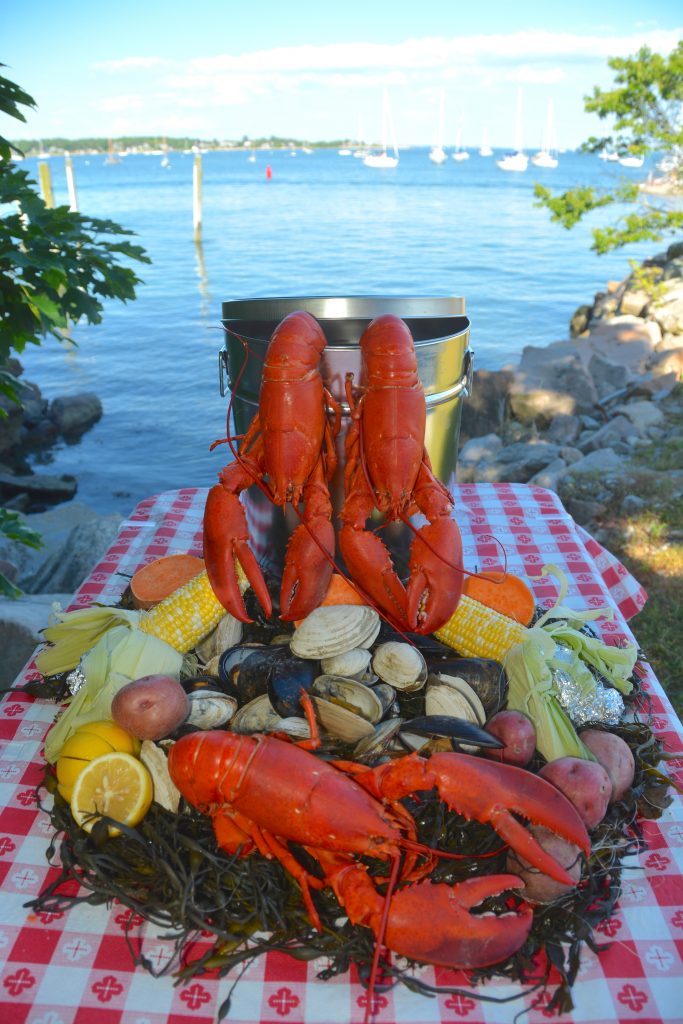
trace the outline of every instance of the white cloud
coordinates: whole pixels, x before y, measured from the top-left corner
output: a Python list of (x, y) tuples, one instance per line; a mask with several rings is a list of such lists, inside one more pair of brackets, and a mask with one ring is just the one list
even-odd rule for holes
[(91, 70), (117, 74), (160, 67), (169, 63), (165, 58), (152, 56), (144, 57), (131, 57), (121, 59), (92, 63)]
[(123, 95), (107, 97), (91, 105), (103, 112), (112, 113), (131, 110), (140, 109), (144, 106), (144, 97), (134, 94)]
[(513, 69), (506, 74), (506, 80), (512, 82), (519, 84), (542, 85), (551, 85), (558, 84), (566, 80), (567, 76), (563, 69), (558, 67), (535, 67), (525, 64)]

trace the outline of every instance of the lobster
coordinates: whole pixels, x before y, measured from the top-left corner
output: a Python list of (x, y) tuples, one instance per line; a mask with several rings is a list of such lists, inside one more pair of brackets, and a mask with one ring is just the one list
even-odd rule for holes
[[(557, 788), (530, 772), (465, 754), (437, 753), (426, 759), (414, 753), (372, 768), (351, 762), (325, 762), (311, 752), (319, 742), (312, 712), (306, 711), (312, 726), (312, 738), (293, 744), (270, 734), (253, 736), (220, 731), (197, 732), (178, 739), (169, 752), (168, 767), (173, 781), (187, 802), (211, 816), (218, 845), (228, 853), (246, 855), (256, 849), (267, 858), (276, 858), (298, 883), (311, 924), (322, 928), (310, 891), (330, 886), (352, 923), (370, 927), (379, 943), (414, 961), (464, 969), (487, 966), (504, 960), (522, 947), (532, 925), (532, 912), (528, 904), (500, 916), (469, 913), (481, 900), (524, 885), (517, 876), (506, 874), (473, 877), (457, 884), (431, 883), (426, 877), (439, 853), (417, 842), (414, 820), (399, 800), (415, 792), (434, 789), (451, 810), (491, 825), (505, 841), (541, 872), (573, 886), (572, 878), (536, 841), (513, 813), (546, 826), (589, 854), (589, 836), (576, 810)], [(381, 896), (362, 861), (363, 856), (392, 862), (392, 880), (402, 887)], [(297, 843), (318, 861), (323, 877), (312, 876), (295, 857), (288, 844)], [(406, 857), (398, 878), (400, 857)]]
[[(303, 519), (292, 534), (287, 547), (280, 594), (281, 617), (286, 620), (302, 618), (321, 603), (330, 581), (335, 541), (328, 481), (333, 477), (337, 462), (334, 439), (341, 425), (341, 409), (324, 385), (318, 368), (326, 340), (318, 322), (309, 313), (298, 311), (287, 315), (274, 330), (265, 357), (258, 409), (241, 441), (234, 462), (220, 471), (219, 482), (209, 490), (203, 515), (204, 557), (210, 585), (222, 605), (242, 622), (250, 621), (239, 587), (234, 561), (236, 556), (267, 617), (271, 615), (272, 603), (268, 588), (249, 541), (249, 534), (244, 507), (238, 498), (241, 492), (255, 483), (275, 505), (284, 507), (289, 501), (296, 510), (303, 501)], [(328, 409), (334, 414), (330, 424)]]
[[(340, 549), (350, 576), (389, 620), (400, 629), (425, 634), (435, 631), (451, 616), (459, 600), (463, 583), (461, 534), (452, 513), (455, 500), (445, 486), (434, 476), (425, 446), (426, 400), (419, 378), (413, 338), (406, 323), (394, 315), (382, 315), (369, 324), (360, 340), (366, 387), (357, 402), (353, 394), (353, 374), (346, 374), (346, 393), (352, 420), (345, 439), (344, 504), (341, 512)], [(411, 547), (408, 584), (404, 586), (394, 569), (388, 549), (379, 537), (365, 528), (367, 520), (375, 507), (390, 521), (402, 520), (410, 526), (409, 517), (419, 511), (429, 521), (416, 531)]]

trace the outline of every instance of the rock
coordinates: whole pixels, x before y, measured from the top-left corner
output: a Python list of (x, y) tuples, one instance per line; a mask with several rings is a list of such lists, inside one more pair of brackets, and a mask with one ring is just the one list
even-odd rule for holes
[(665, 416), (661, 409), (651, 401), (637, 401), (616, 406), (613, 411), (616, 414), (620, 414), (628, 418), (642, 435), (649, 428), (655, 426), (660, 426), (665, 420)]
[(647, 292), (643, 290), (638, 290), (632, 291), (628, 290), (624, 292), (618, 307), (620, 314), (633, 315), (638, 317), (642, 317), (646, 308), (650, 302), (650, 298)]
[(100, 399), (93, 393), (83, 393), (76, 395), (57, 398), (50, 404), (50, 417), (56, 424), (59, 430), (65, 437), (70, 438), (78, 437), (101, 418), (103, 410)]
[(621, 502), (621, 510), (622, 514), (629, 516), (637, 514), (644, 510), (647, 506), (647, 502), (642, 498), (634, 494), (626, 494)]
[(580, 447), (582, 451), (588, 453), (599, 449), (610, 448), (617, 442), (627, 440), (630, 436), (635, 436), (638, 432), (633, 423), (624, 415), (616, 415), (591, 435)]
[(98, 513), (83, 503), (73, 500), (40, 513), (26, 515), (25, 524), (39, 533), (44, 545), (39, 551), (29, 548), (0, 535), (0, 557), (14, 563), (18, 568), (18, 584), (22, 589), (27, 590), (27, 581), (36, 575), (45, 561), (64, 548), (65, 543), (74, 528), (80, 524), (99, 519)]
[(22, 414), (21, 407), (4, 395), (0, 393), (0, 410), (4, 410), (6, 415), (0, 418), (0, 456), (5, 458), (18, 444), (20, 439), (22, 422)]
[(0, 473), (0, 500), (23, 493), (28, 495), (32, 505), (43, 506), (68, 501), (76, 494), (77, 484), (75, 477), (69, 474), (57, 476), (45, 474), (16, 474)]
[(508, 402), (511, 414), (524, 424), (537, 423), (541, 426), (550, 422), (555, 414), (573, 415), (576, 409), (575, 399), (570, 395), (551, 390), (533, 388), (527, 391), (522, 384), (509, 391)]
[(472, 482), (475, 478), (476, 467), (482, 462), (488, 462), (494, 459), (502, 447), (502, 441), (497, 434), (491, 433), (483, 436), (472, 438), (463, 445), (459, 453), (456, 471), (457, 481), (461, 483)]
[(571, 464), (583, 458), (584, 453), (579, 448), (572, 446), (562, 446), (560, 449), (559, 455), (567, 464)]
[(677, 297), (666, 301), (664, 304), (655, 306), (654, 315), (663, 333), (683, 334), (683, 297)]
[(504, 422), (505, 400), (512, 378), (511, 371), (503, 370), (495, 371), (475, 370), (473, 376), (472, 394), (463, 402), (460, 432), (461, 442), (476, 437), (488, 434), (492, 431), (500, 431)]
[(85, 580), (94, 566), (105, 553), (116, 537), (121, 521), (121, 516), (117, 514), (94, 518), (73, 527), (62, 547), (54, 552), (26, 583), (25, 589), (32, 594), (58, 592), (73, 593)]
[(567, 468), (567, 464), (563, 459), (558, 457), (528, 480), (529, 483), (552, 490), (557, 490), (559, 480)]
[(571, 444), (577, 438), (581, 428), (581, 422), (577, 416), (564, 414), (560, 414), (553, 417), (547, 430), (545, 436), (548, 441), (560, 444)]
[(627, 367), (604, 358), (594, 352), (589, 359), (588, 368), (592, 378), (598, 395), (601, 400), (624, 389), (629, 383), (635, 379), (633, 372)]
[(533, 476), (559, 457), (559, 446), (540, 441), (538, 442), (516, 442), (505, 447), (496, 455), (495, 460), (480, 463), (476, 469), (474, 479), (478, 482), (528, 482)]
[(592, 313), (592, 320), (608, 318), (617, 312), (618, 305), (618, 297), (616, 292), (611, 294), (599, 293), (596, 294)]
[(572, 497), (568, 497), (564, 502), (566, 509), (576, 522), (584, 526), (588, 525), (605, 511), (606, 506), (602, 502)]
[(592, 451), (581, 459), (569, 466), (565, 475), (566, 478), (581, 476), (587, 474), (598, 473), (603, 474), (607, 471), (620, 469), (623, 465), (623, 459), (610, 448), (606, 448)]
[(650, 370), (653, 376), (664, 376), (674, 372), (677, 381), (683, 378), (683, 348), (680, 348), (658, 353), (656, 359), (651, 362)]
[(597, 429), (601, 425), (601, 421), (598, 420), (593, 417), (584, 414), (579, 417), (582, 427), (587, 430), (592, 429)]
[(573, 338), (580, 335), (587, 329), (592, 311), (592, 307), (587, 305), (581, 305), (574, 313), (570, 321), (570, 333)]
[(683, 242), (675, 242), (668, 246), (665, 257), (667, 262), (683, 257)]
[(53, 602), (58, 601), (64, 608), (70, 603), (70, 595), (65, 594), (23, 596), (15, 600), (0, 597), (0, 648), (2, 655), (0, 662), (0, 683), (4, 686), (10, 686), (32, 655), (41, 638), (39, 631), (47, 626)]
[[(545, 347), (525, 346), (518, 369), (514, 375), (510, 390), (510, 405), (515, 409), (515, 397), (525, 392), (549, 392), (563, 397), (556, 402), (558, 407), (546, 406), (544, 417), (547, 423), (557, 414), (577, 414), (583, 412), (590, 413), (598, 402), (598, 395), (590, 375), (584, 367), (577, 341), (557, 341)], [(569, 404), (562, 400), (566, 395), (570, 400)]]

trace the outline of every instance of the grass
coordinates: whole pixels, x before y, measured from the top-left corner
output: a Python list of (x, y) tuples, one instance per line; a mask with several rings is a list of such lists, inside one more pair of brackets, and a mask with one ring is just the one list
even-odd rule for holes
[[(646, 606), (630, 623), (640, 646), (681, 719), (683, 715), (683, 486), (682, 479), (655, 477), (651, 471), (683, 471), (683, 387), (679, 386), (668, 402), (667, 419), (670, 426), (678, 426), (677, 435), (641, 449), (634, 461), (636, 467), (613, 496), (608, 507), (597, 522), (601, 542), (617, 557), (644, 587), (648, 595)], [(635, 494), (648, 502), (641, 513), (626, 516), (619, 510), (625, 493)]]

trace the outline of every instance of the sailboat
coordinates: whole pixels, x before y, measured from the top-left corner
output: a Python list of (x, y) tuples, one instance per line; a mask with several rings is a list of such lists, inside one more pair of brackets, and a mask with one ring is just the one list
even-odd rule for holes
[(542, 138), (541, 149), (532, 158), (532, 165), (545, 168), (556, 168), (558, 165), (558, 159), (553, 155), (556, 148), (556, 144), (554, 136), (554, 109), (552, 99), (548, 99), (546, 121), (543, 132)]
[(493, 150), (489, 144), (488, 137), (488, 133), (486, 128), (484, 128), (482, 134), (482, 144), (479, 150), (479, 155), (483, 157), (489, 157), (493, 155)]
[[(368, 153), (364, 158), (363, 162), (365, 166), (376, 168), (393, 168), (397, 166), (399, 161), (398, 150), (394, 134), (388, 92), (385, 88), (383, 100), (382, 141), (382, 151), (379, 153)], [(387, 141), (390, 134), (391, 136), (394, 156), (389, 155), (387, 151)]]
[(105, 160), (105, 164), (109, 165), (121, 163), (120, 156), (115, 152), (112, 139), (109, 139), (108, 144), (108, 154)]
[(462, 125), (460, 125), (457, 130), (456, 139), (456, 144), (454, 152), (452, 153), (452, 157), (456, 162), (461, 162), (469, 159), (470, 153), (466, 150), (462, 149), (461, 145)]
[(436, 164), (442, 164), (447, 161), (448, 157), (443, 147), (444, 131), (444, 121), (445, 99), (444, 92), (442, 89), (440, 97), (439, 116), (437, 130), (436, 142), (429, 154), (429, 159)]
[(502, 159), (497, 161), (497, 165), (501, 170), (521, 172), (526, 171), (528, 164), (528, 157), (523, 151), (523, 131), (522, 108), (522, 94), (520, 89), (517, 93), (517, 104), (515, 134), (515, 151), (507, 154)]
[(624, 155), (626, 156), (619, 157), (619, 161), (620, 165), (630, 168), (639, 168), (643, 166), (644, 160), (644, 156)]

